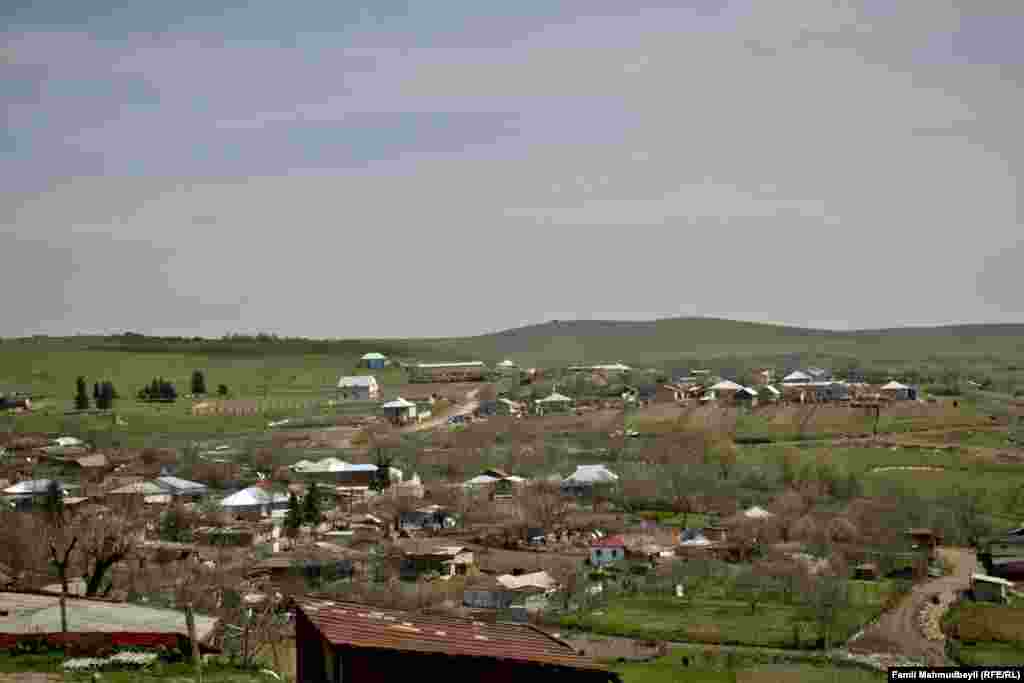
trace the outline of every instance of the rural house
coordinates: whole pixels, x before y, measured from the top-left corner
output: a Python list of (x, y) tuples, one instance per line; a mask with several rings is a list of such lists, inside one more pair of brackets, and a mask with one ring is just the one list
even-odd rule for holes
[(394, 400), (383, 404), (382, 408), (387, 419), (396, 424), (403, 424), (416, 419), (417, 413), (417, 405), (399, 396)]
[(330, 682), (357, 681), (368, 683), (402, 680), (414, 675), (425, 681), (485, 681), (489, 683), (510, 683), (528, 680), (537, 683), (549, 681), (561, 683), (619, 681), (619, 677), (592, 660), (577, 654), (573, 647), (528, 624), (488, 624), (473, 620), (372, 608), (359, 604), (339, 602), (305, 601), (298, 606), (295, 623), (297, 680)]
[(917, 394), (915, 389), (894, 380), (889, 382), (881, 387), (879, 391), (883, 397), (892, 400), (916, 400)]
[(626, 544), (623, 536), (611, 536), (594, 540), (590, 546), (590, 564), (595, 567), (599, 567), (616, 562), (620, 561), (625, 559), (625, 550)]
[(229, 496), (220, 501), (220, 505), (226, 512), (237, 515), (268, 515), (274, 510), (286, 510), (290, 499), (287, 495), (271, 492), (260, 486), (252, 486)]
[(384, 369), (387, 363), (387, 357), (377, 352), (370, 352), (363, 355), (360, 360), (360, 366), (371, 369)]
[(786, 385), (807, 384), (812, 381), (812, 377), (808, 374), (799, 370), (796, 370), (783, 377), (782, 381), (784, 386)]
[(487, 366), (480, 361), (462, 362), (418, 363), (410, 368), (410, 382), (457, 382), (480, 381), (484, 379), (487, 373)]
[(544, 415), (550, 413), (564, 413), (571, 409), (573, 403), (573, 399), (567, 396), (561, 394), (554, 390), (551, 394), (541, 399), (536, 400), (535, 402), (538, 415)]
[(337, 386), (337, 394), (339, 398), (350, 400), (378, 400), (380, 393), (379, 386), (374, 376), (343, 376), (339, 378)]
[(576, 471), (561, 482), (561, 488), (578, 492), (589, 490), (595, 486), (613, 484), (619, 479), (618, 475), (610, 471), (603, 465), (578, 465)]
[(428, 541), (412, 540), (401, 544), (402, 552), (400, 575), (403, 580), (415, 580), (424, 575), (434, 573), (444, 579), (474, 573), (475, 567), (473, 551), (458, 545), (445, 545)]

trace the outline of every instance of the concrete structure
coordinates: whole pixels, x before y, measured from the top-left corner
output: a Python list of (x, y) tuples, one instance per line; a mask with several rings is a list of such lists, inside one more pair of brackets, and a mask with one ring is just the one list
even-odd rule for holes
[(251, 514), (268, 515), (275, 509), (283, 510), (288, 508), (289, 496), (278, 493), (272, 493), (259, 486), (253, 486), (231, 495), (221, 500), (220, 505), (225, 511), (236, 515)]
[(379, 386), (374, 376), (368, 375), (364, 376), (343, 376), (339, 378), (337, 386), (337, 393), (339, 398), (350, 400), (377, 400), (380, 395), (380, 391)]
[(448, 579), (455, 576), (465, 576), (474, 572), (475, 564), (473, 552), (461, 545), (446, 545), (430, 542), (413, 541), (402, 545), (402, 556), (400, 568), (400, 577), (405, 580), (415, 580), (422, 575), (433, 572), (443, 579)]
[(402, 681), (414, 677), (424, 681), (485, 681), (489, 683), (508, 683), (525, 681), (566, 683), (620, 681), (619, 677), (590, 659), (577, 654), (573, 647), (534, 627), (524, 624), (489, 624), (472, 620), (372, 608), (360, 604), (319, 601), (302, 601), (296, 613), (296, 680), (338, 683), (349, 680), (367, 683)]
[(571, 409), (575, 400), (556, 391), (554, 391), (546, 397), (535, 401), (537, 412), (540, 415), (551, 413), (562, 413)]

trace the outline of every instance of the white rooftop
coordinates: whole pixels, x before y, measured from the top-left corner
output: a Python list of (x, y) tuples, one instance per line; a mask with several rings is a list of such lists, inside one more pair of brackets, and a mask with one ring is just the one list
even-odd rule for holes
[[(2, 493), (12, 495), (37, 494), (42, 494), (46, 492), (52, 481), (48, 479), (41, 479), (39, 480), (25, 480), (17, 483), (4, 489)], [(57, 482), (63, 492), (68, 486), (63, 483)]]
[(603, 465), (579, 465), (574, 473), (565, 479), (566, 482), (573, 483), (595, 483), (615, 481), (619, 479), (618, 475), (610, 471)]
[(253, 486), (226, 497), (219, 503), (223, 507), (244, 507), (262, 505), (268, 505), (275, 502), (284, 502), (288, 500), (288, 497), (281, 494), (272, 494), (262, 488), (257, 486)]
[(783, 382), (801, 381), (809, 381), (813, 378), (811, 376), (801, 371), (797, 370), (787, 375), (783, 378)]
[(540, 403), (565, 402), (571, 402), (574, 400), (567, 396), (561, 394), (557, 392), (552, 392), (551, 394), (535, 402)]
[(362, 360), (379, 360), (386, 359), (386, 356), (377, 352), (368, 352), (361, 357)]
[(382, 407), (385, 408), (406, 408), (415, 407), (415, 404), (399, 396), (399, 397), (392, 401), (383, 404)]
[(891, 381), (880, 388), (883, 390), (901, 390), (908, 389), (909, 387), (896, 381)]
[(515, 363), (514, 363), (510, 360), (506, 359), (501, 362), (498, 365), (502, 367), (515, 367)]
[(558, 582), (545, 571), (539, 571), (531, 573), (515, 576), (508, 574), (497, 577), (497, 581), (504, 587), (510, 590), (516, 590), (526, 588), (538, 588), (546, 591), (555, 588)]
[(367, 375), (361, 376), (343, 376), (339, 378), (337, 388), (356, 387), (367, 387), (371, 388), (377, 385), (375, 377)]
[(748, 518), (759, 519), (774, 517), (774, 514), (758, 506), (753, 506), (744, 511), (744, 516)]
[(724, 380), (712, 386), (710, 389), (714, 391), (722, 390), (731, 391), (739, 391), (745, 389), (742, 386), (729, 380)]

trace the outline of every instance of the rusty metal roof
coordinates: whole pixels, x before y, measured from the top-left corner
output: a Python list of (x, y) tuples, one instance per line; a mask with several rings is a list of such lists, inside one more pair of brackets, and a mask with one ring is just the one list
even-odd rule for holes
[(578, 655), (570, 645), (530, 625), (490, 623), (437, 615), (425, 615), (352, 603), (309, 600), (298, 606), (328, 641), (335, 645), (489, 658), (566, 667), (614, 674), (590, 658)]

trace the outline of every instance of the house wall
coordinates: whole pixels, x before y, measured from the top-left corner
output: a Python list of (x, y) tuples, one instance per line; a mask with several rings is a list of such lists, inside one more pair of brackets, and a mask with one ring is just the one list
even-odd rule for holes
[[(366, 648), (337, 648), (340, 652), (340, 659), (343, 670), (342, 680), (364, 683), (386, 682), (409, 679), (411, 672), (421, 681), (485, 681), (489, 683), (510, 683), (528, 681), (535, 683), (545, 682), (608, 681), (608, 674), (597, 672), (589, 672), (488, 658), (407, 652), (397, 653), (391, 650), (374, 650)], [(300, 677), (300, 681), (322, 679), (307, 679)]]
[(591, 548), (591, 564), (595, 566), (600, 566), (618, 561), (624, 559), (624, 549), (620, 548)]

